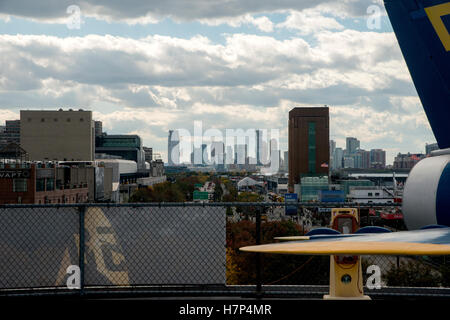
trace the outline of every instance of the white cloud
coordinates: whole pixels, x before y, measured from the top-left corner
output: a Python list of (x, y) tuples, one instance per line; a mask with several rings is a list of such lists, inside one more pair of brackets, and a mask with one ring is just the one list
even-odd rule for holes
[(297, 31), (301, 35), (306, 35), (314, 33), (319, 31), (326, 30), (343, 30), (344, 26), (338, 22), (335, 18), (324, 16), (320, 11), (312, 9), (307, 9), (302, 11), (295, 11), (291, 12), (284, 22), (280, 23), (275, 26), (278, 28), (285, 28)]
[(273, 32), (274, 28), (274, 24), (267, 16), (255, 17), (249, 14), (244, 15), (236, 17), (205, 19), (200, 19), (199, 22), (210, 26), (217, 26), (226, 24), (232, 27), (236, 28), (240, 27), (244, 25), (252, 25), (261, 31), (266, 32)]
[(430, 142), (432, 135), (393, 34), (344, 30), (332, 32), (327, 28), (311, 31), (315, 41), (309, 42), (301, 38), (279, 40), (269, 34), (265, 36), (238, 34), (226, 35), (225, 44), (217, 44), (202, 36), (185, 39), (157, 35), (136, 39), (122, 37), (93, 35), (61, 38), (52, 36), (0, 35), (0, 111), (10, 118), (19, 113), (13, 108), (58, 108), (62, 106), (81, 107), (94, 110), (94, 117), (103, 121), (106, 129), (126, 133), (137, 132), (145, 137), (145, 144), (163, 152), (167, 147), (167, 130), (174, 128), (188, 128), (196, 120), (203, 120), (207, 128), (279, 128), (282, 135), (282, 147), (287, 147), (287, 114), (291, 108), (301, 105), (320, 105), (327, 104), (332, 106), (331, 131), (339, 140), (349, 136), (356, 136), (369, 147), (389, 148), (393, 150), (416, 151), (421, 140)]
[[(369, 5), (373, 4), (374, 0), (343, 0), (339, 1), (331, 0), (281, 0), (277, 1), (269, 0), (250, 0), (246, 1), (236, 0), (223, 1), (219, 0), (168, 0), (164, 1), (154, 0), (145, 1), (137, 0), (122, 1), (118, 0), (112, 0), (100, 2), (93, 0), (80, 0), (75, 3), (80, 8), (82, 16), (93, 17), (107, 21), (123, 21), (131, 23), (154, 23), (159, 20), (169, 17), (177, 21), (192, 21), (197, 20), (241, 17), (250, 14), (270, 13), (291, 10), (299, 11), (320, 6), (323, 10), (327, 10), (335, 15), (356, 16), (362, 16), (366, 14), (366, 10)], [(66, 10), (70, 5), (74, 5), (74, 0), (42, 0), (38, 2), (31, 2), (27, 0), (3, 0), (0, 9), (0, 14), (29, 18), (34, 20), (61, 23), (68, 17)]]

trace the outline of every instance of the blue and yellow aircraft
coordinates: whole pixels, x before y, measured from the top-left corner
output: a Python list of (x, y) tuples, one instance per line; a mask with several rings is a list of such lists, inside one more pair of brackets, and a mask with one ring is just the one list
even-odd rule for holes
[[(403, 55), (440, 150), (434, 151), (431, 157), (422, 160), (412, 169), (405, 185), (403, 197), (403, 210), (405, 222), (409, 231), (383, 233), (381, 229), (362, 229), (351, 235), (335, 234), (320, 234), (320, 231), (306, 236), (302, 241), (291, 241), (264, 245), (243, 247), (242, 251), (251, 252), (314, 255), (334, 255), (338, 257), (344, 255), (450, 255), (450, 57), (450, 2), (446, 0), (383, 0)], [(365, 299), (362, 290), (360, 264), (352, 272), (332, 256), (330, 267), (330, 294), (327, 298)], [(283, 240), (293, 240), (298, 239), (288, 237)]]

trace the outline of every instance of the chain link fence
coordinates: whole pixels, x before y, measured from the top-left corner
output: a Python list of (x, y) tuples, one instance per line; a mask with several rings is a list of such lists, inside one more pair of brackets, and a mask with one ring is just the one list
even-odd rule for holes
[[(242, 246), (274, 242), (274, 237), (282, 236), (303, 235), (310, 229), (329, 224), (329, 213), (318, 208), (347, 207), (355, 204), (297, 204), (297, 215), (286, 216), (284, 203), (152, 203), (144, 204), (13, 205), (0, 205), (0, 294), (23, 292), (30, 294), (51, 289), (53, 294), (60, 292), (83, 293), (91, 291), (109, 293), (113, 290), (125, 292), (144, 292), (154, 294), (239, 295), (252, 294), (271, 296), (319, 296), (328, 291), (330, 261), (328, 256), (294, 256), (270, 254), (264, 255), (240, 252)], [(362, 256), (364, 285), (372, 273), (365, 272), (370, 265), (377, 265), (381, 273), (382, 289), (378, 291), (365, 288), (369, 294), (378, 293), (404, 295), (424, 294), (424, 286), (433, 289), (433, 295), (450, 295), (448, 257), (412, 257)], [(366, 225), (374, 223), (367, 214)]]

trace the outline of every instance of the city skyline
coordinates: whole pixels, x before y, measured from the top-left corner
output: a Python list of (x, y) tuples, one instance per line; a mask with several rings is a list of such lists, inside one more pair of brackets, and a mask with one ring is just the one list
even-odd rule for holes
[[(396, 153), (422, 152), (423, 145), (435, 141), (381, 2), (368, 0), (347, 2), (337, 5), (335, 1), (285, 1), (279, 4), (260, 2), (250, 7), (243, 3), (224, 6), (221, 2), (210, 2), (215, 10), (191, 0), (189, 8), (149, 2), (134, 9), (116, 3), (92, 6), (86, 1), (79, 5), (79, 26), (66, 9), (73, 3), (62, 1), (60, 7), (41, 2), (40, 10), (28, 10), (22, 2), (9, 2), (0, 9), (0, 50), (6, 62), (1, 74), (0, 122), (19, 118), (19, 110), (26, 110), (82, 108), (93, 112), (93, 118), (103, 122), (104, 130), (113, 134), (137, 134), (167, 162), (167, 131), (180, 128), (191, 129), (195, 120), (202, 120), (207, 128), (280, 129), (280, 150), (287, 150), (287, 112), (294, 107), (328, 105), (330, 109), (330, 138), (342, 147), (346, 137), (352, 136), (364, 141), (366, 149), (382, 148), (386, 150), (387, 163), (392, 163)], [(379, 27), (370, 28), (367, 10), (370, 5), (380, 5)]]
[[(231, 157), (227, 152), (223, 152), (222, 163), (226, 163), (228, 157), (235, 164), (236, 153), (234, 150), (238, 147), (245, 146), (245, 159), (250, 159), (251, 163), (262, 165), (270, 163), (268, 156), (270, 152), (269, 148), (273, 140), (277, 141), (277, 139), (270, 139), (270, 131), (263, 129), (249, 129), (245, 132), (241, 129), (231, 129), (231, 132), (244, 132), (244, 135), (254, 131), (256, 139), (252, 144), (254, 148), (249, 147), (248, 135), (242, 143), (234, 143), (227, 146), (224, 141), (211, 141), (206, 137), (207, 141), (202, 140), (202, 148), (206, 155), (206, 162), (204, 161), (201, 163), (206, 164), (213, 160), (214, 144), (220, 143), (224, 145), (224, 150), (231, 147), (232, 153)], [(348, 156), (353, 156), (360, 151), (370, 153), (369, 169), (372, 161), (373, 152), (382, 152), (384, 161), (382, 167), (395, 164), (395, 160), (399, 155), (416, 154), (429, 155), (429, 151), (439, 149), (436, 142), (432, 143), (425, 142), (424, 147), (425, 152), (413, 152), (409, 151), (396, 153), (391, 164), (386, 159), (386, 150), (378, 147), (366, 150), (360, 146), (361, 142), (357, 137), (345, 137), (344, 144), (347, 148), (342, 148), (332, 139), (329, 140), (330, 146), (330, 162), (328, 163), (332, 169), (338, 169), (346, 167), (343, 165), (337, 167), (332, 163), (336, 161), (334, 154), (336, 150), (339, 153), (342, 160)], [(6, 120), (5, 125), (0, 125), (0, 145), (11, 142), (20, 144), (19, 140), (20, 130), (20, 120), (15, 119)], [(179, 159), (176, 161), (165, 161), (166, 165), (189, 164), (194, 164), (193, 157), (197, 148), (191, 143), (191, 151), (187, 157), (182, 158), (178, 150), (176, 157)], [(169, 130), (169, 136), (167, 149), (175, 148), (179, 145), (178, 137), (171, 142), (171, 135), (178, 130)], [(102, 122), (94, 119), (95, 127), (96, 131), (95, 135), (97, 135), (97, 131), (102, 132)], [(288, 160), (280, 154), (286, 155), (287, 151), (280, 148), (278, 151), (280, 160), (284, 162)], [(143, 147), (150, 150), (150, 154), (153, 154), (153, 148)], [(51, 112), (56, 110), (40, 110), (38, 111)], [(110, 134), (103, 132), (105, 134), (112, 137), (116, 134)], [(359, 168), (354, 163), (350, 167)], [(156, 154), (160, 159), (161, 153), (157, 152)], [(260, 157), (258, 157), (258, 150), (261, 152)], [(246, 161), (236, 161), (242, 164)], [(263, 163), (257, 160), (264, 159)], [(262, 147), (257, 144), (262, 142)], [(202, 157), (199, 152), (199, 160)], [(258, 139), (259, 133), (262, 137)], [(200, 139), (205, 139), (205, 137), (200, 137)], [(350, 152), (348, 150), (350, 142)], [(239, 152), (239, 157), (243, 156)], [(120, 136), (125, 133), (119, 133)], [(267, 133), (262, 134), (263, 131)], [(234, 139), (238, 139), (236, 136)]]

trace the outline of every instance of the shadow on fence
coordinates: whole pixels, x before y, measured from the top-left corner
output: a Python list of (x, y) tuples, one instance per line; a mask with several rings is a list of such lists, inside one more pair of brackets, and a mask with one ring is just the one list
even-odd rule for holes
[[(8, 205), (0, 205), (0, 294), (38, 294), (52, 290), (51, 294), (111, 294), (115, 292), (138, 293), (150, 295), (194, 295), (207, 296), (213, 295), (298, 296), (321, 296), (327, 289), (329, 278), (329, 256), (305, 256), (265, 255), (244, 253), (237, 250), (242, 246), (274, 242), (274, 236), (304, 235), (310, 228), (329, 223), (328, 213), (317, 208), (354, 206), (354, 204), (325, 204), (297, 203), (297, 214), (286, 216), (284, 203), (153, 203), (147, 204)], [(364, 284), (369, 276), (365, 271), (369, 265), (377, 265), (381, 268), (383, 290), (384, 294), (413, 295), (425, 295), (423, 286), (432, 289), (434, 296), (449, 295), (449, 266), (446, 257), (411, 257), (363, 256)], [(367, 215), (366, 223), (374, 223)], [(370, 207), (381, 206), (372, 203)]]

